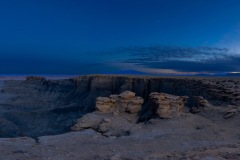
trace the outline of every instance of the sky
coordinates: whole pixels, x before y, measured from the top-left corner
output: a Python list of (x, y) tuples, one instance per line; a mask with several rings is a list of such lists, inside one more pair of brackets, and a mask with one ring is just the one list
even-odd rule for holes
[(213, 73), (240, 72), (240, 0), (20, 0), (0, 0), (0, 74), (84, 74), (115, 73), (133, 70), (146, 73), (163, 74), (184, 74)]

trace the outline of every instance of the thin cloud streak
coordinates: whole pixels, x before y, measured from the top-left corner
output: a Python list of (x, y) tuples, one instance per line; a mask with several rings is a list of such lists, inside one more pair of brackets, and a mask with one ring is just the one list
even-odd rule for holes
[(118, 67), (123, 70), (126, 69), (133, 69), (139, 71), (150, 73), (186, 74), (208, 73), (210, 74), (215, 73), (236, 72), (240, 71), (240, 55), (232, 50), (225, 48), (218, 48), (204, 47), (194, 48), (172, 47), (153, 46), (149, 47), (134, 47), (120, 48), (116, 50), (101, 53), (97, 53), (102, 56), (113, 56), (121, 54), (126, 59), (120, 61), (110, 62), (113, 66)]

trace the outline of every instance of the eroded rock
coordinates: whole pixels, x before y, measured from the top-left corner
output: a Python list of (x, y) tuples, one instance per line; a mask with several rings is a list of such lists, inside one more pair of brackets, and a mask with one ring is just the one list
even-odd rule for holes
[(179, 113), (184, 111), (185, 104), (187, 103), (188, 99), (188, 97), (186, 96), (177, 96), (164, 93), (163, 93), (154, 92), (149, 95), (150, 102), (151, 100), (152, 105), (154, 105), (156, 109), (156, 114), (161, 118), (171, 118), (179, 114)]
[(112, 118), (104, 119), (103, 121), (99, 126), (99, 127), (98, 131), (104, 134), (103, 135), (110, 137), (111, 136), (117, 136), (115, 137), (125, 136), (129, 135), (131, 131), (134, 127), (137, 124), (129, 122), (128, 120), (123, 117), (110, 117)]
[(91, 128), (95, 130), (97, 130), (100, 124), (101, 122), (102, 124), (103, 119), (109, 116), (108, 114), (104, 114), (100, 112), (93, 112), (95, 113), (90, 113), (85, 115), (79, 119), (78, 120), (76, 124), (72, 127), (71, 128), (72, 130), (77, 131), (84, 129)]
[(135, 97), (135, 93), (130, 91), (126, 91), (122, 93), (119, 95), (119, 96), (125, 99), (129, 99)]
[(210, 105), (208, 101), (208, 100), (205, 99), (201, 96), (194, 96), (195, 102), (196, 100), (196, 103), (197, 107), (196, 105), (197, 108), (204, 107), (209, 107)]
[(126, 91), (118, 95), (111, 95), (108, 97), (98, 97), (96, 101), (96, 109), (104, 113), (123, 112), (133, 113), (137, 113), (141, 111), (142, 105), (144, 102), (143, 98), (136, 96), (135, 97), (135, 93), (130, 91)]
[(113, 98), (103, 97), (98, 97), (96, 100), (96, 109), (101, 112), (106, 113), (108, 113), (113, 112), (115, 103), (116, 103), (116, 100), (112, 99)]
[(72, 130), (77, 131), (84, 129), (90, 128), (101, 133), (106, 136), (110, 137), (111, 136), (116, 136), (129, 135), (131, 130), (136, 124), (138, 118), (137, 117), (137, 113), (141, 111), (142, 105), (144, 101), (143, 98), (135, 96), (135, 93), (130, 91), (126, 91), (118, 95), (111, 95), (108, 97), (98, 97), (96, 100), (96, 111), (85, 115), (79, 119), (78, 120), (76, 124), (71, 128)]

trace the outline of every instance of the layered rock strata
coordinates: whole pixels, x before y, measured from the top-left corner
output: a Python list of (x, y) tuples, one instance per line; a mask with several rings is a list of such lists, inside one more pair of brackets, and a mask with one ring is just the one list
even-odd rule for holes
[(118, 95), (111, 95), (108, 97), (98, 97), (96, 100), (96, 109), (99, 111), (104, 112), (102, 113), (122, 112), (137, 113), (141, 111), (141, 108), (144, 101), (143, 98), (136, 96), (135, 97), (135, 93), (130, 91), (126, 91)]
[[(214, 106), (223, 106), (232, 105), (239, 106), (240, 102), (240, 82), (239, 78), (227, 78), (191, 77), (163, 77), (111, 75), (88, 75), (67, 79), (51, 79), (43, 77), (37, 77), (31, 76), (24, 80), (8, 80), (0, 81), (0, 120), (5, 123), (1, 123), (0, 132), (0, 137), (12, 137), (25, 136), (36, 137), (46, 135), (52, 135), (66, 133), (76, 120), (80, 117), (95, 110), (96, 100), (97, 97), (108, 97), (111, 95), (118, 95), (123, 92), (129, 90), (134, 92), (143, 98), (145, 102), (140, 113), (140, 119), (146, 120), (152, 118), (151, 112), (152, 108), (148, 106), (149, 101), (148, 98), (150, 93), (155, 92), (161, 92), (181, 96), (189, 96), (189, 101), (194, 102), (194, 96), (201, 96)], [(191, 108), (195, 106), (195, 103), (186, 104)], [(115, 114), (119, 114), (116, 110)]]
[(171, 118), (178, 115), (179, 113), (184, 112), (184, 108), (188, 100), (188, 97), (186, 96), (177, 96), (164, 93), (163, 93), (154, 92), (149, 95), (149, 98), (153, 106), (155, 107), (156, 113), (160, 118)]

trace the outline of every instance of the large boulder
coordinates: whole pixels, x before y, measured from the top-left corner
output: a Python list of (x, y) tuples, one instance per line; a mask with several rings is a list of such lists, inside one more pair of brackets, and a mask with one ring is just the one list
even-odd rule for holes
[(179, 114), (179, 113), (184, 111), (184, 107), (186, 104), (188, 100), (188, 97), (186, 96), (177, 96), (164, 93), (162, 93), (154, 92), (150, 94), (149, 97), (151, 104), (155, 107), (156, 113), (160, 118), (171, 118)]
[(103, 135), (108, 136), (115, 136), (119, 137), (122, 136), (126, 136), (130, 135), (131, 131), (135, 129), (137, 124), (132, 123), (128, 121), (128, 120), (123, 117), (113, 117), (109, 118), (105, 118), (101, 124), (99, 125), (98, 132), (103, 133)]
[(90, 113), (85, 115), (79, 119), (78, 119), (76, 124), (72, 127), (70, 128), (74, 131), (77, 131), (89, 128), (91, 128), (95, 130), (97, 130), (99, 126), (102, 122), (104, 118), (109, 116), (108, 114), (104, 114), (99, 112), (92, 112), (94, 113)]
[(76, 124), (71, 128), (72, 130), (77, 131), (90, 128), (103, 134), (106, 136), (118, 136), (129, 135), (131, 130), (136, 124), (138, 118), (138, 114), (137, 113), (141, 111), (142, 105), (144, 102), (143, 98), (135, 96), (135, 93), (130, 91), (126, 91), (118, 95), (111, 95), (108, 97), (98, 97), (96, 100), (96, 111), (85, 115), (79, 119), (78, 120)]

